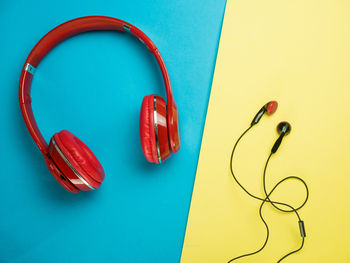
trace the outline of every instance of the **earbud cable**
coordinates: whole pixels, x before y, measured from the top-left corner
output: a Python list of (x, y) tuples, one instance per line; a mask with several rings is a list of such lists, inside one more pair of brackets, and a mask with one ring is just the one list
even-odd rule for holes
[[(267, 243), (269, 238), (269, 228), (262, 214), (262, 209), (265, 203), (269, 203), (276, 209), (282, 212), (288, 213), (293, 212), (295, 213), (298, 219), (299, 226), (301, 234), (302, 240), (301, 244), (298, 249), (292, 251), (280, 258), (277, 262), (280, 262), (292, 254), (297, 252), (302, 249), (304, 244), (305, 234), (304, 224), (299, 215), (298, 210), (304, 206), (308, 200), (309, 195), (309, 191), (307, 185), (305, 181), (299, 177), (295, 176), (290, 176), (286, 177), (279, 181), (277, 183), (268, 194), (266, 187), (266, 171), (272, 154), (271, 152), (265, 164), (263, 175), (263, 187), (265, 195), (265, 198), (262, 198), (250, 193), (238, 180), (234, 174), (232, 165), (234, 153), (238, 144), (242, 138), (253, 126), (253, 124), (243, 132), (236, 142), (234, 146), (231, 154), (230, 163), (230, 170), (233, 178), (240, 187), (251, 197), (258, 200), (262, 201), (259, 210), (259, 215), (261, 220), (264, 224), (266, 228), (266, 237), (264, 242), (262, 246), (257, 250), (253, 252), (241, 255), (232, 259), (227, 262), (230, 263), (238, 259), (256, 254), (263, 250)], [(295, 208), (287, 203), (276, 201), (271, 200), (270, 197), (276, 188), (282, 183), (291, 179), (298, 180), (304, 185), (306, 192), (306, 196), (304, 201), (299, 207)], [(283, 206), (290, 209), (283, 209), (277, 206), (278, 205)]]

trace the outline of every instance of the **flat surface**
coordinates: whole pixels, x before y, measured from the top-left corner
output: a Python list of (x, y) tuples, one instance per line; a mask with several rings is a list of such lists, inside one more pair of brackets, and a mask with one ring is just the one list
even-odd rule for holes
[[(225, 0), (191, 1), (41, 1), (0, 1), (0, 48), (1, 110), (0, 149), (1, 171), (0, 262), (179, 262), (185, 230), (209, 94), (225, 4)], [(67, 20), (86, 15), (104, 15), (116, 17), (127, 21), (142, 29), (157, 45), (168, 67), (181, 122), (182, 146), (181, 151), (159, 166), (147, 163), (143, 156), (140, 144), (138, 123), (142, 99), (146, 95), (155, 93), (165, 97), (162, 79), (156, 63), (147, 49), (136, 39), (124, 33), (106, 32), (87, 33), (67, 40), (52, 51), (38, 67), (32, 86), (33, 109), (39, 125), (46, 140), (62, 129), (70, 130), (92, 149), (104, 167), (106, 178), (101, 188), (94, 192), (86, 192), (75, 195), (65, 191), (49, 173), (41, 156), (24, 125), (18, 103), (18, 85), (21, 68), (31, 49), (42, 36), (54, 27)]]
[[(264, 116), (256, 127), (246, 136), (238, 147), (233, 164), (238, 179), (253, 193), (263, 196), (262, 175), (264, 165), (270, 150), (277, 137), (276, 127), (279, 122), (285, 120), (291, 123), (292, 131), (283, 141), (276, 155), (272, 157), (267, 172), (267, 188), (271, 189), (276, 182), (286, 176), (295, 175), (304, 178), (310, 189), (310, 199), (300, 213), (306, 225), (305, 249), (281, 262), (309, 263), (350, 262), (349, 246), (350, 242), (350, 200), (349, 196), (350, 182), (350, 126), (349, 122), (350, 82), (350, 34), (350, 2), (337, 0), (295, 0), (291, 1), (259, 0), (236, 0), (227, 2), (224, 21), (203, 138), (181, 263), (206, 262), (226, 262), (232, 258), (258, 249), (263, 243), (265, 236), (265, 228), (259, 217), (258, 210), (260, 203), (248, 197), (233, 180), (229, 171), (229, 160), (232, 148), (237, 138), (249, 125), (254, 116), (263, 105), (274, 98), (279, 102), (279, 108), (273, 116)], [(281, 256), (298, 247), (301, 241), (295, 214), (286, 215), (276, 211), (270, 206), (264, 206), (263, 214), (270, 227), (270, 239), (265, 250), (258, 255), (233, 262), (276, 262)], [(278, 200), (285, 201), (297, 206), (303, 199), (305, 194), (301, 185), (296, 182), (287, 182), (271, 197)]]

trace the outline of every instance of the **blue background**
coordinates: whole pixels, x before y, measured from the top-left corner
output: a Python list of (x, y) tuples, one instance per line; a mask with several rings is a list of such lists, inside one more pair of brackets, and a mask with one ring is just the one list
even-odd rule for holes
[[(98, 1), (88, 0), (38, 1), (18, 0), (0, 2), (0, 24), (1, 128), (1, 167), (0, 262), (179, 262), (186, 225), (211, 83), (215, 62), (225, 4), (225, 0), (122, 1), (102, 0)], [(143, 30), (155, 43), (163, 56), (169, 72), (181, 122), (182, 148), (162, 165), (148, 164), (142, 153), (139, 137), (139, 113), (143, 96), (154, 93), (166, 97), (161, 75), (154, 58), (138, 40), (124, 33), (108, 32), (85, 33), (67, 40), (54, 49), (39, 65), (32, 86), (32, 105), (39, 126), (47, 142), (54, 133), (64, 129), (70, 130), (91, 148), (105, 169), (106, 177), (100, 189), (75, 195), (65, 191), (50, 174), (39, 151), (33, 142), (23, 122), (18, 103), (18, 85), (21, 68), (29, 52), (40, 38), (54, 27), (68, 20), (85, 15), (106, 15), (126, 20)]]

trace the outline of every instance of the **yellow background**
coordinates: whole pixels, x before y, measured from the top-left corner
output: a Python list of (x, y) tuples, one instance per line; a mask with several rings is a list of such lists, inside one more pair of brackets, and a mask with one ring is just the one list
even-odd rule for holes
[[(273, 116), (264, 116), (238, 147), (234, 161), (234, 169), (238, 178), (250, 191), (262, 196), (262, 173), (265, 161), (274, 142), (277, 138), (276, 127), (280, 121), (286, 120), (292, 124), (292, 132), (284, 140), (276, 155), (272, 157), (267, 173), (267, 186), (269, 190), (282, 177), (296, 175), (305, 179), (310, 189), (310, 200), (300, 213), (306, 225), (306, 237), (304, 250), (287, 258), (285, 262), (338, 262), (350, 262), (350, 67), (350, 0), (228, 0), (225, 15), (200, 155), (181, 262), (186, 263), (209, 262), (227, 262), (230, 258), (253, 251), (261, 246), (265, 237), (265, 228), (259, 218), (258, 209), (260, 203), (248, 197), (234, 182), (229, 172), (229, 158), (234, 142), (249, 124), (258, 110), (271, 99), (279, 101), (279, 108)], [(298, 247), (301, 241), (296, 215), (279, 213), (269, 206), (265, 206), (263, 213), (270, 227), (270, 239), (266, 248), (259, 254), (236, 262), (274, 262), (287, 252)], [(296, 205), (300, 204), (305, 195), (302, 186), (296, 182), (286, 182), (272, 197)]]

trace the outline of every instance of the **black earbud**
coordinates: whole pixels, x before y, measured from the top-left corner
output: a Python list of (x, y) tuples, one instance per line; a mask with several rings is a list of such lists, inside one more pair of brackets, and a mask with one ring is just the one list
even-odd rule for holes
[(291, 125), (287, 122), (280, 122), (277, 127), (277, 131), (280, 135), (278, 139), (276, 141), (271, 150), (271, 153), (275, 153), (278, 149), (282, 141), (284, 136), (289, 134), (291, 130)]
[(267, 103), (259, 110), (259, 111), (255, 116), (251, 123), (251, 127), (252, 126), (258, 123), (261, 118), (264, 114), (265, 113), (269, 114), (267, 115), (272, 115), (277, 109), (278, 105), (277, 101), (271, 101)]

